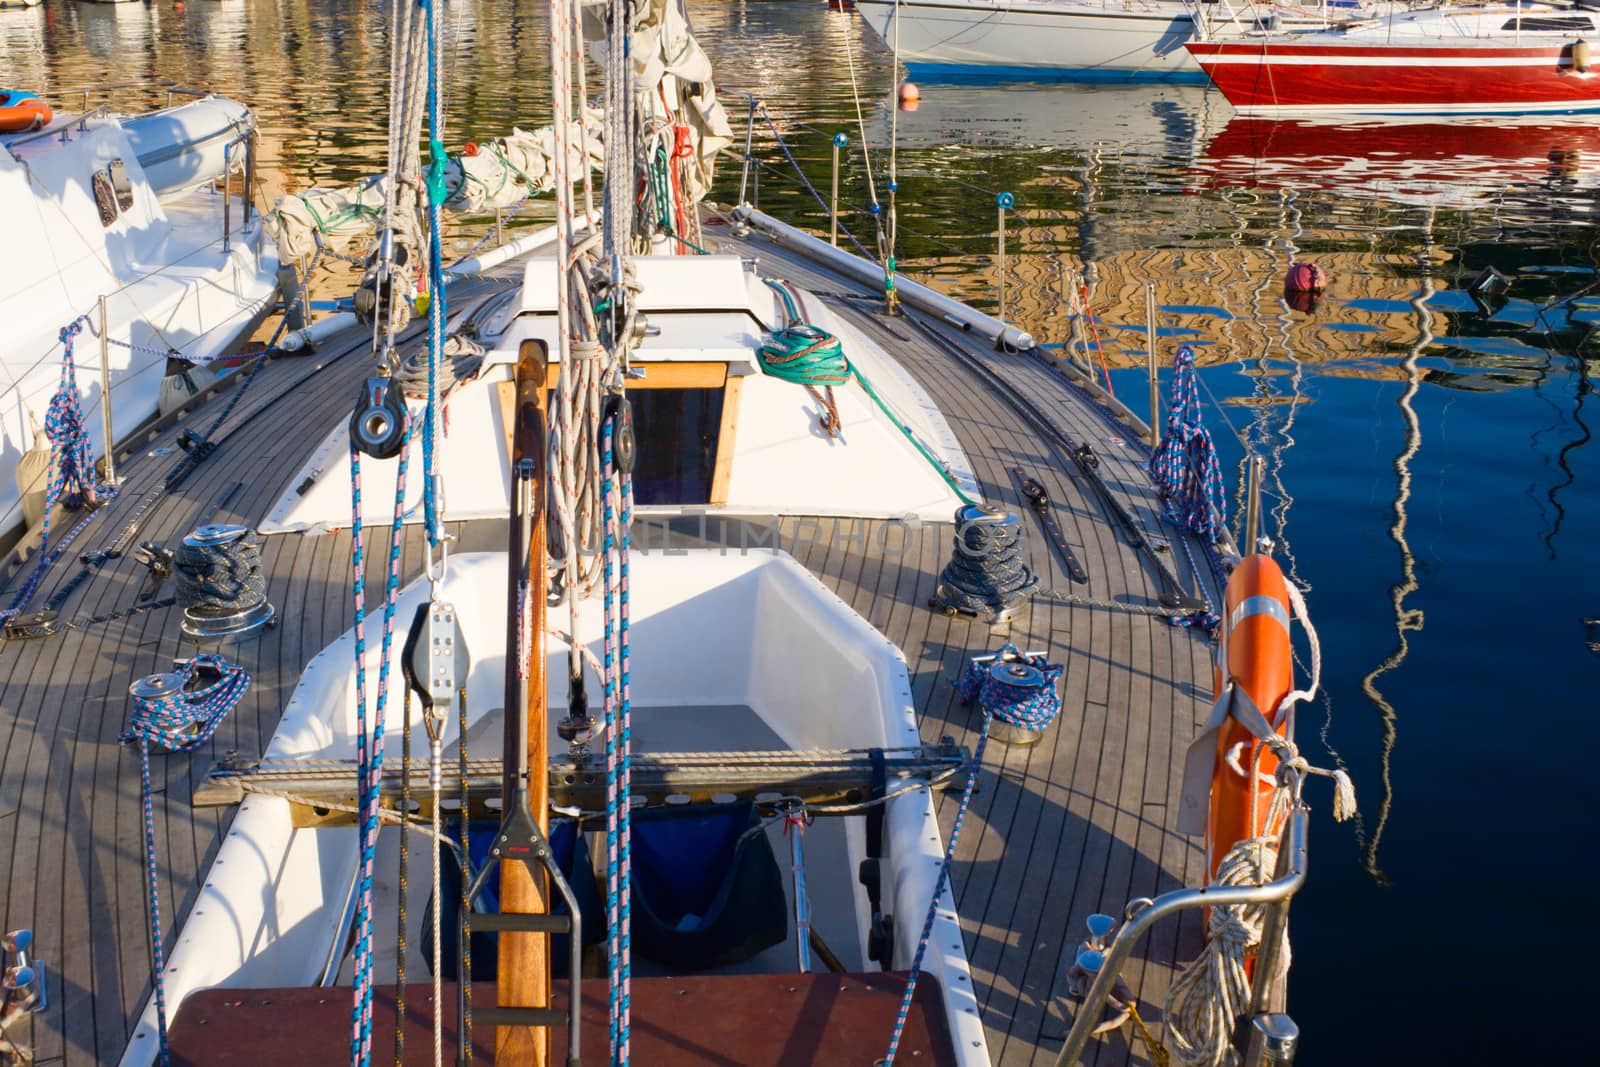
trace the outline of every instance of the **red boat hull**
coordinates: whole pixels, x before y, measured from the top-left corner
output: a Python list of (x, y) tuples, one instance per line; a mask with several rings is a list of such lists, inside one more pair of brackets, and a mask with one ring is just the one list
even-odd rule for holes
[(1569, 112), (1600, 109), (1600, 69), (1579, 72), (1572, 64), (1572, 41), (1528, 45), (1414, 44), (1409, 45), (1304, 43), (1286, 41), (1210, 42), (1189, 42), (1185, 46), (1231, 104), (1245, 112), (1296, 111), (1459, 113), (1506, 112)]

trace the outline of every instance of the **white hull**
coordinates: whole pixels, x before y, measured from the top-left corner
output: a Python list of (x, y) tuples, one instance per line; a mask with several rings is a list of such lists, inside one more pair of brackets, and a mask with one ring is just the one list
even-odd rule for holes
[[(0, 365), (0, 535), (13, 530), (23, 520), (14, 470), (33, 440), (61, 376), (60, 329), (84, 314), (97, 329), (97, 301), (105, 296), (114, 438), (122, 438), (156, 413), (169, 352), (200, 362), (230, 352), (269, 310), (277, 289), (275, 253), (263, 240), (259, 215), (245, 226), (238, 195), (231, 202), (231, 235), (223, 247), (224, 194), (208, 184), (161, 198), (138, 161), (141, 154), (159, 156), (152, 164), (166, 189), (208, 181), (220, 172), (221, 137), (209, 137), (194, 155), (164, 149), (163, 137), (180, 133), (189, 120), (209, 120), (227, 114), (221, 101), (201, 101), (149, 118), (140, 147), (119, 120), (58, 118), (54, 128), (69, 130), (68, 138), (0, 138), (0, 212), (7, 221), (9, 254), (0, 258), (0, 319), (9, 325)], [(104, 455), (100, 387), (101, 343), (87, 325), (74, 343), (76, 378), (94, 457)], [(116, 159), (122, 161), (130, 187), (111, 223), (104, 223), (92, 188)], [(190, 376), (202, 386), (213, 372), (202, 367)]]
[(1204, 80), (1204, 75), (1182, 46), (1197, 35), (1194, 20), (1182, 3), (1158, 0), (1145, 3), (1097, 2), (1093, 0), (1050, 0), (1041, 3), (944, 0), (857, 0), (858, 13), (893, 48), (898, 38), (898, 54), (914, 75), (925, 72), (941, 76), (1017, 76), (1129, 80)]
[[(785, 553), (753, 549), (746, 553), (637, 554), (633, 559), (631, 589), (633, 703), (653, 709), (668, 732), (673, 708), (747, 706), (792, 750), (920, 745), (906, 665), (898, 650)], [(167, 1010), (174, 1015), (187, 994), (208, 987), (312, 986), (345, 933), (340, 921), (359, 858), (355, 828), (295, 829), (284, 799), (254, 795), (242, 804), (169, 955), (165, 978)], [(349, 632), (317, 655), (306, 668), (265, 753), (267, 758), (348, 759), (355, 755), (353, 636)], [(885, 903), (896, 919), (896, 967), (908, 967), (932, 893), (943, 846), (929, 791), (923, 787), (889, 801), (886, 811)], [(444, 595), (455, 605), (472, 658), (467, 707), (476, 724), (503, 699), (506, 563), (503, 553), (452, 556)], [(989, 1060), (952, 899), (945, 889), (923, 968), (939, 985), (960, 1067), (987, 1067)], [(149, 1003), (121, 1061), (123, 1067), (148, 1067), (156, 1054), (155, 1007)], [(846, 899), (858, 943), (843, 946), (848, 958), (864, 956), (868, 901), (852, 878)], [(548, 671), (550, 707), (565, 706), (567, 649), (552, 637)], [(397, 665), (391, 674), (386, 760), (399, 760), (398, 695), (405, 684)], [(843, 820), (850, 872), (864, 855), (864, 827), (859, 816)], [(397, 618), (409, 620), (430, 591), (420, 580), (400, 594)], [(584, 640), (599, 653), (600, 613), (590, 610)], [(414, 751), (427, 752), (426, 736), (419, 722), (413, 737)], [(468, 725), (472, 751), (482, 756), (478, 728)], [(377, 641), (368, 643), (369, 672), (377, 670)], [(457, 740), (453, 721), (443, 738), (447, 753)], [(393, 981), (380, 957), (376, 982)], [(551, 729), (552, 752), (566, 749)], [(388, 878), (380, 857), (377, 879)], [(414, 835), (412, 850), (426, 848)]]

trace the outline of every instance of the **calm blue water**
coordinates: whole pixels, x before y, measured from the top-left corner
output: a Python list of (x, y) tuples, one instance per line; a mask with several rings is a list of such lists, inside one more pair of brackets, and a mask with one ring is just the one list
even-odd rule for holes
[[(1302, 1065), (1572, 1061), (1582, 1035), (1559, 1024), (1571, 995), (1592, 985), (1584, 932), (1527, 945), (1531, 914), (1548, 897), (1565, 903), (1595, 875), (1581, 786), (1598, 733), (1589, 716), (1600, 664), (1582, 620), (1600, 614), (1600, 473), (1589, 427), (1600, 349), (1581, 349), (1600, 297), (1547, 307), (1594, 284), (1600, 125), (1580, 120), (1296, 124), (1240, 119), (1204, 88), (925, 85), (917, 113), (892, 111), (893, 59), (858, 20), (813, 0), (693, 0), (691, 8), (725, 86), (758, 92), (811, 181), (826, 195), (833, 132), (847, 132), (841, 214), (865, 245), (875, 244), (861, 144), (868, 141), (884, 199), (893, 133), (902, 267), (984, 307), (998, 307), (995, 195), (1008, 191), (1007, 312), (1048, 344), (1074, 344), (1063, 301), (1071, 272), (1089, 274), (1102, 345), (1117, 391), (1142, 411), (1145, 283), (1155, 283), (1163, 350), (1182, 340), (1199, 346), (1211, 425), (1232, 484), (1247, 443), (1271, 464), (1268, 531), (1308, 595), (1325, 656), (1325, 700), (1301, 717), (1301, 742), (1315, 760), (1345, 765), (1359, 789), (1361, 821), (1336, 826), (1318, 786), (1310, 884), (1295, 908), (1291, 1011), (1305, 1031)], [(278, 5), (270, 0), (108, 5), (49, 1), (42, 9), (0, 13), (0, 81), (46, 89), (101, 80), (114, 57), (119, 76), (200, 80), (249, 100), (263, 117), (265, 178), (273, 190), (347, 178), (374, 169), (382, 145), (383, 4)], [(544, 115), (542, 2), (463, 0), (451, 5), (454, 128), (461, 136), (491, 136)], [(754, 137), (762, 208), (823, 230), (826, 214), (800, 186), (767, 126)], [(1325, 267), (1330, 291), (1312, 312), (1289, 309), (1280, 290), (1289, 263), (1308, 258)], [(1465, 286), (1490, 265), (1510, 280), (1504, 301), (1480, 306)], [(732, 200), (740, 175), (727, 168), (718, 194)], [(318, 295), (341, 295), (347, 279), (330, 275)], [(726, 102), (743, 134), (740, 97)]]

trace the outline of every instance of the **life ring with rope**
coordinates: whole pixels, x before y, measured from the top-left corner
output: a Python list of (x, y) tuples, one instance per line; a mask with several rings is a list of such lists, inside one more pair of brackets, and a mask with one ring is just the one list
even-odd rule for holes
[(6, 90), (0, 90), (0, 133), (15, 133), (41, 129), (54, 118), (51, 108), (31, 92)]
[[(1278, 737), (1288, 737), (1289, 717), (1276, 718), (1277, 709), (1293, 687), (1293, 655), (1290, 626), (1291, 608), (1286, 581), (1279, 565), (1267, 555), (1257, 554), (1243, 559), (1228, 580), (1214, 696), (1220, 701), (1226, 685), (1231, 683), (1254, 703)], [(1206, 833), (1208, 873), (1214, 879), (1220, 863), (1237, 842), (1276, 830), (1265, 823), (1276, 786), (1277, 754), (1233, 716), (1227, 717), (1218, 730)]]

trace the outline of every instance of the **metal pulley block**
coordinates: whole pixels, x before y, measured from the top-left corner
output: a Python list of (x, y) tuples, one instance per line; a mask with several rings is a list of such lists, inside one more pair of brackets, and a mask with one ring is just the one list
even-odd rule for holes
[(594, 738), (596, 721), (588, 712), (588, 699), (583, 679), (581, 675), (569, 680), (568, 715), (557, 723), (557, 735), (568, 744), (570, 757), (575, 764), (581, 764), (586, 760), (588, 747)]
[(613, 466), (622, 476), (631, 474), (635, 465), (637, 449), (630, 404), (624, 392), (606, 397), (602, 420), (614, 420), (612, 448)]
[(349, 423), (349, 432), (354, 448), (375, 459), (388, 459), (398, 454), (404, 441), (407, 415), (402, 388), (393, 377), (371, 377), (364, 380)]
[(403, 668), (408, 684), (431, 716), (446, 717), (454, 710), (459, 691), (466, 683), (470, 668), (470, 655), (453, 606), (445, 601), (433, 600), (419, 606), (408, 633), (402, 657)]

